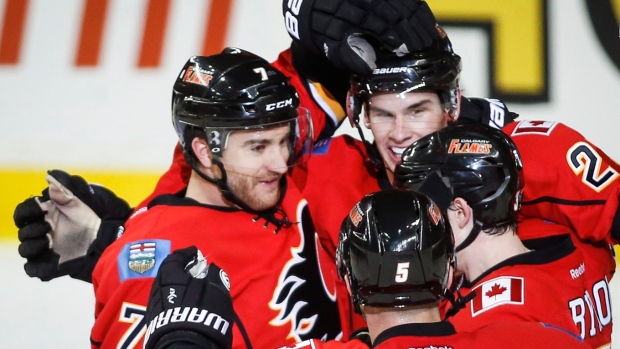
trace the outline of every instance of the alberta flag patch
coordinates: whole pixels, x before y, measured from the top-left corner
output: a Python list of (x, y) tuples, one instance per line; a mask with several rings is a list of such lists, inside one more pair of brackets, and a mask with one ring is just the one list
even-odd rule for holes
[(168, 240), (142, 240), (126, 244), (121, 251), (118, 257), (119, 278), (122, 283), (125, 279), (145, 277), (155, 277), (161, 263), (166, 256), (170, 254), (171, 242)]
[(524, 300), (524, 279), (520, 277), (499, 277), (488, 281), (487, 281), (471, 290), (476, 292), (476, 296), (472, 301), (471, 309), (473, 317), (485, 311), (500, 305), (509, 304), (522, 305)]

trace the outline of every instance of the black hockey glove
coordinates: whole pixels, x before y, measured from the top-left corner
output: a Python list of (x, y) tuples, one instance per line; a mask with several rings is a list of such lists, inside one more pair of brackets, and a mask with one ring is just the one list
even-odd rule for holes
[(470, 98), (462, 97), (460, 115), (457, 121), (459, 123), (475, 123), (488, 125), (500, 129), (512, 122), (519, 116), (519, 114), (509, 111), (506, 105), (501, 101), (496, 99), (478, 98)]
[(178, 347), (180, 343), (187, 346), (192, 345), (197, 347), (213, 349), (227, 349), (232, 347), (232, 328), (236, 317), (229, 292), (230, 286), (227, 274), (216, 265), (207, 263), (202, 254), (196, 247), (192, 246), (187, 248), (176, 250), (164, 260), (153, 283), (146, 312), (146, 322), (148, 326), (144, 343), (146, 349), (160, 349)]
[(301, 42), (305, 46), (326, 56), (334, 65), (356, 73), (368, 74), (376, 67), (374, 50), (365, 39), (372, 37), (391, 50), (398, 53), (405, 53), (419, 50), (429, 47), (433, 40), (440, 37), (435, 17), (425, 1), (419, 0), (283, 0), (283, 11), (287, 30), (292, 38)]
[(87, 183), (82, 177), (72, 176), (61, 170), (49, 170), (46, 179), (50, 186), (43, 190), (41, 196), (31, 197), (16, 206), (13, 217), (18, 230), (18, 237), (20, 244), (18, 248), (19, 254), (27, 260), (24, 266), (26, 273), (31, 277), (39, 277), (43, 282), (65, 275), (70, 275), (75, 278), (90, 282), (92, 270), (98, 258), (106, 247), (115, 240), (118, 227), (123, 224), (132, 211), (127, 202), (119, 198), (111, 191), (101, 186)]

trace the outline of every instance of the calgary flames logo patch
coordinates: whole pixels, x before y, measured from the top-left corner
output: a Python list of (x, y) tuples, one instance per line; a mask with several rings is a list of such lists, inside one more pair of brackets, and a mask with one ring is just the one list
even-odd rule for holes
[(183, 75), (182, 80), (186, 82), (206, 86), (208, 86), (213, 77), (211, 74), (204, 71), (197, 71), (195, 67), (191, 66), (187, 68), (187, 69)]
[(450, 154), (488, 154), (491, 152), (492, 146), (488, 141), (475, 139), (452, 139), (447, 152)]
[(434, 224), (434, 225), (438, 225), (440, 221), (443, 221), (440, 210), (439, 209), (436, 205), (432, 204), (428, 209), (429, 216)]
[(363, 218), (363, 213), (359, 207), (359, 204), (356, 204), (349, 214), (349, 217), (352, 223), (357, 227), (362, 220)]

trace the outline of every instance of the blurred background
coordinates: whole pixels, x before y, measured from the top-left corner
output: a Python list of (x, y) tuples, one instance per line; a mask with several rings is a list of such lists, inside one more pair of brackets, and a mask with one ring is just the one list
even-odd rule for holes
[[(64, 278), (45, 283), (27, 277), (22, 268), (23, 261), (17, 254), (16, 230), (12, 221), (13, 207), (29, 196), (38, 194), (46, 186), (45, 171), (56, 167), (84, 176), (87, 180), (105, 185), (134, 205), (151, 192), (158, 177), (169, 166), (176, 139), (170, 120), (171, 86), (188, 56), (218, 52), (225, 46), (237, 46), (273, 60), (290, 42), (283, 24), (280, 0), (55, 0), (0, 0), (0, 150), (0, 275), (5, 277), (0, 290), (0, 347), (39, 348), (73, 348), (88, 347), (94, 300), (91, 284)], [(578, 130), (614, 159), (620, 159), (620, 149), (616, 142), (620, 131), (620, 41), (619, 36), (620, 0), (532, 0), (510, 1), (478, 0), (428, 0), (429, 4), (448, 33), (455, 49), (463, 58), (462, 86), (464, 95), (500, 98), (525, 119), (559, 120)], [(612, 281), (614, 300), (620, 293), (618, 277)], [(338, 132), (351, 133), (346, 124)]]

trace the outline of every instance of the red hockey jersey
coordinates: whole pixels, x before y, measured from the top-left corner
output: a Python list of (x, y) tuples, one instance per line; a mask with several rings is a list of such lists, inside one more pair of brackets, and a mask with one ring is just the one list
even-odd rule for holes
[[(378, 335), (373, 344), (373, 348), (380, 349), (468, 349), (472, 348), (483, 349), (494, 349), (498, 348), (507, 349), (539, 348), (558, 349), (584, 349), (591, 348), (578, 337), (563, 330), (543, 323), (535, 322), (512, 323), (502, 322), (493, 323), (471, 332), (456, 332), (452, 324), (445, 321), (437, 323), (405, 324), (389, 328)], [(367, 347), (359, 342), (339, 343), (330, 342), (326, 343), (316, 340), (311, 340), (285, 348), (306, 349), (362, 349)]]
[[(92, 274), (96, 300), (96, 319), (91, 335), (92, 348), (141, 348), (145, 329), (144, 316), (152, 282), (162, 261), (171, 251), (196, 244), (208, 260), (226, 270), (230, 278), (233, 304), (255, 348), (274, 348), (311, 338), (338, 339), (342, 337), (338, 306), (339, 299), (345, 315), (351, 313), (349, 301), (346, 297), (336, 298), (335, 282), (337, 277), (334, 263), (321, 247), (309, 216), (306, 203), (292, 185), (288, 187), (282, 206), (290, 221), (297, 222), (274, 233), (274, 225), (265, 226), (265, 220), (254, 220), (255, 215), (240, 210), (202, 205), (183, 197), (184, 193), (157, 197), (148, 208), (135, 214), (127, 221), (125, 234), (106, 249)], [(233, 348), (244, 348), (245, 344), (239, 331), (235, 328)]]
[(465, 296), (471, 293), (475, 296), (457, 313), (450, 320), (458, 331), (471, 331), (493, 322), (502, 321), (533, 322), (544, 322), (564, 329), (578, 335), (580, 334), (568, 306), (571, 300), (576, 297), (582, 297), (584, 290), (583, 279), (579, 276), (571, 278), (571, 272), (579, 269), (583, 262), (583, 256), (573, 245), (569, 236), (563, 235), (554, 246), (528, 252), (507, 259), (491, 268), (471, 282), (465, 281), (461, 288), (461, 294)]

